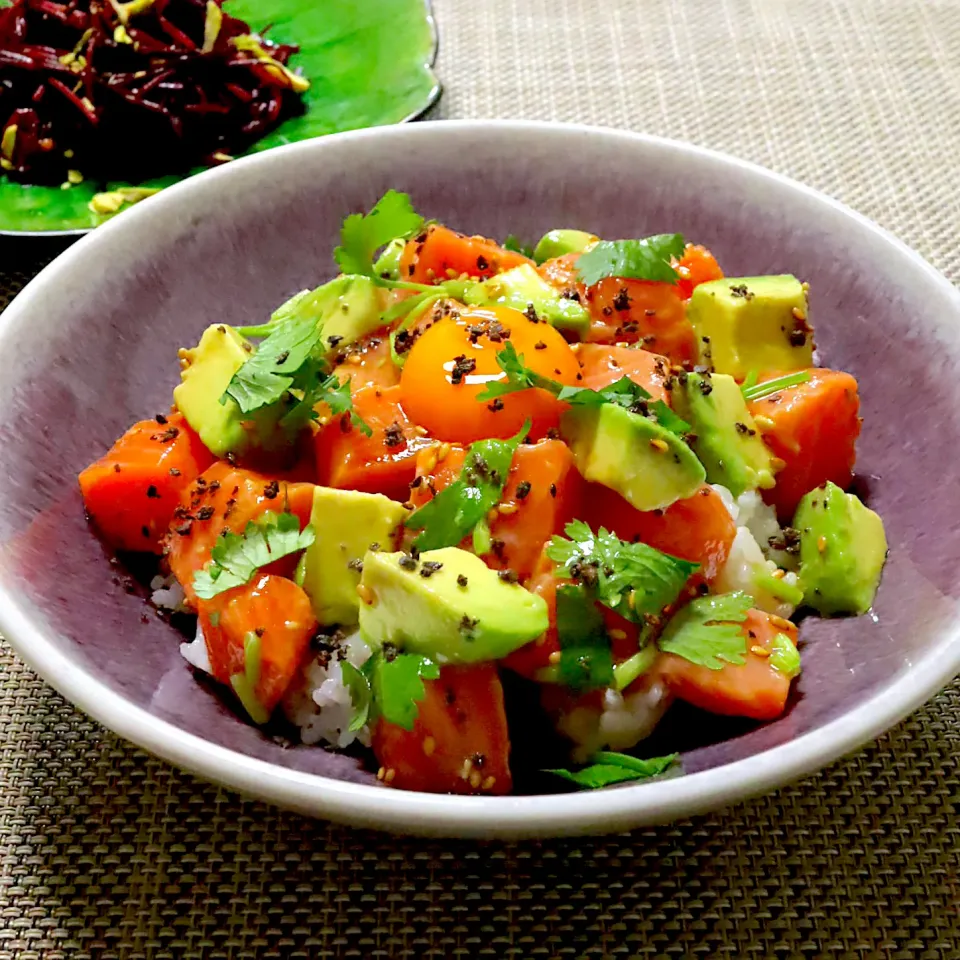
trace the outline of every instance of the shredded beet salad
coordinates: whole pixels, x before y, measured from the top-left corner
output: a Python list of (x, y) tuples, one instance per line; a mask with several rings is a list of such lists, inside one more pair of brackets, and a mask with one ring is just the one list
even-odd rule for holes
[(50, 184), (109, 179), (137, 180), (185, 171), (198, 164), (211, 165), (229, 160), (285, 119), (304, 110), (301, 95), (310, 83), (287, 65), (297, 46), (274, 43), (251, 31), (249, 24), (222, 11), (222, 0), (14, 0), (11, 6), (0, 6), (0, 166), (4, 175), (22, 182)]

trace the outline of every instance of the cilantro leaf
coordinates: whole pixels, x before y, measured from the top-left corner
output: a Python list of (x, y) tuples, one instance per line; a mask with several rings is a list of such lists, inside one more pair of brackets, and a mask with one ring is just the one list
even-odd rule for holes
[(699, 568), (699, 564), (674, 557), (642, 543), (631, 543), (621, 540), (602, 527), (596, 535), (585, 522), (576, 519), (565, 527), (566, 538), (555, 535), (547, 549), (547, 556), (563, 567), (573, 579), (591, 589), (601, 603), (633, 622), (643, 623), (648, 616), (658, 616), (663, 609), (674, 602), (691, 575)]
[(801, 671), (801, 664), (800, 655), (794, 643), (787, 634), (780, 632), (775, 635), (770, 645), (771, 654), (769, 660), (770, 664), (790, 679), (798, 675)]
[[(443, 291), (438, 292), (430, 291), (414, 295), (396, 303), (383, 314), (382, 321), (388, 326), (398, 320), (404, 318), (389, 334), (389, 344), (391, 359), (395, 366), (402, 368), (406, 361), (407, 353), (415, 341), (415, 335), (406, 335), (406, 331), (422, 317), (433, 305), (444, 297)], [(403, 338), (399, 350), (397, 341), (402, 334)]]
[(370, 679), (365, 672), (357, 668), (348, 660), (344, 659), (339, 662), (342, 677), (344, 684), (350, 692), (354, 713), (348, 728), (352, 732), (356, 732), (366, 725), (370, 717), (373, 697)]
[(607, 277), (675, 283), (679, 275), (671, 264), (671, 259), (679, 259), (683, 255), (685, 244), (683, 236), (679, 234), (660, 234), (641, 239), (610, 241), (601, 241), (580, 256), (577, 262), (578, 279), (590, 287)]
[(517, 236), (513, 234), (509, 234), (505, 239), (502, 245), (504, 249), (521, 254), (529, 259), (533, 259), (534, 255), (534, 248), (521, 242)]
[(205, 568), (197, 572), (194, 578), (194, 591), (201, 599), (209, 599), (234, 587), (248, 583), (260, 568), (278, 559), (298, 552), (313, 544), (315, 537), (313, 527), (309, 525), (301, 532), (298, 518), (289, 512), (279, 513), (267, 512), (255, 521), (250, 521), (242, 534), (227, 532), (221, 534), (212, 550), (212, 558)]
[(753, 599), (744, 592), (701, 597), (690, 602), (672, 618), (657, 643), (662, 651), (675, 654), (711, 670), (720, 670), (727, 664), (742, 665), (746, 658), (747, 640), (741, 626), (753, 604)]
[(412, 729), (418, 713), (417, 703), (427, 695), (422, 679), (437, 679), (441, 673), (438, 664), (426, 657), (418, 654), (401, 653), (390, 659), (383, 655), (378, 655), (373, 659), (371, 687), (378, 713), (389, 723), (399, 726), (408, 731)]
[(501, 369), (506, 375), (506, 380), (493, 380), (488, 382), (485, 390), (477, 395), (476, 400), (486, 402), (500, 396), (533, 388), (545, 389), (557, 395), (564, 389), (563, 384), (535, 372), (525, 364), (523, 355), (518, 355), (512, 342), (507, 341), (502, 350), (497, 353), (496, 360)]
[(598, 391), (588, 388), (564, 386), (558, 394), (558, 399), (576, 405), (588, 407), (600, 406), (605, 403), (612, 403), (628, 409), (651, 399), (651, 394), (641, 385), (623, 375), (620, 379)]
[(647, 759), (640, 759), (625, 754), (605, 751), (597, 753), (593, 758), (594, 763), (579, 770), (553, 769), (545, 771), (561, 777), (582, 788), (595, 789), (618, 783), (648, 779), (662, 774), (674, 766), (680, 754)]
[(663, 401), (658, 399), (647, 403), (648, 412), (647, 416), (651, 416), (661, 427), (678, 436), (684, 437), (692, 431), (692, 425), (678, 415)]
[(610, 640), (605, 628), (603, 618), (592, 597), (582, 585), (562, 584), (556, 588), (556, 622), (561, 655), (558, 667), (558, 681), (576, 690), (591, 689), (610, 685), (614, 678)]
[(755, 375), (752, 383), (745, 381), (741, 388), (744, 399), (748, 402), (764, 399), (784, 389), (794, 387), (809, 381), (811, 377), (809, 371), (800, 371), (789, 374), (758, 384)]
[(457, 545), (484, 520), (489, 510), (498, 503), (508, 476), (514, 453), (529, 431), (530, 425), (528, 421), (516, 436), (507, 440), (484, 440), (473, 443), (467, 451), (460, 477), (425, 504), (406, 518), (405, 527), (422, 531), (413, 544), (422, 551)]
[(422, 227), (424, 220), (412, 207), (409, 195), (390, 189), (367, 214), (354, 214), (346, 217), (341, 229), (341, 245), (334, 250), (334, 258), (344, 274), (360, 274), (379, 279), (374, 266), (374, 258), (377, 251), (394, 239), (412, 236)]
[(316, 406), (321, 403), (326, 404), (334, 416), (349, 413), (351, 423), (355, 426), (366, 436), (372, 436), (372, 428), (354, 411), (350, 378), (341, 383), (335, 372), (324, 376), (323, 365), (311, 360), (298, 377), (298, 385), (302, 394), (281, 421), (281, 426), (290, 431), (298, 429), (317, 417)]
[(279, 401), (295, 382), (295, 375), (316, 350), (320, 342), (321, 330), (312, 318), (288, 317), (275, 326), (253, 354), (235, 372), (226, 389), (224, 397), (229, 396), (235, 400), (243, 413), (249, 413)]
[(490, 381), (476, 399), (483, 402), (508, 394), (534, 388), (540, 388), (552, 393), (559, 399), (573, 406), (598, 407), (607, 403), (612, 403), (653, 420), (671, 432), (681, 436), (691, 431), (691, 425), (675, 414), (669, 406), (661, 400), (653, 400), (650, 393), (641, 385), (624, 375), (614, 383), (598, 391), (590, 388), (567, 386), (537, 373), (525, 364), (523, 355), (518, 355), (512, 343), (508, 341), (496, 356), (497, 362), (507, 379)]
[(353, 411), (349, 380), (342, 384), (335, 374), (326, 375), (326, 365), (322, 358), (322, 326), (317, 324), (314, 317), (290, 314), (273, 328), (257, 350), (240, 367), (232, 377), (221, 402), (229, 395), (235, 400), (243, 413), (252, 413), (283, 402), (288, 408), (280, 420), (281, 427), (292, 434), (317, 417), (315, 408), (318, 403), (327, 403), (334, 414), (350, 412), (352, 421), (368, 436), (373, 432)]
[(653, 420), (672, 433), (682, 436), (692, 429), (691, 425), (678, 416), (662, 399), (653, 400), (649, 392), (641, 385), (636, 383), (627, 376), (623, 376), (616, 382), (598, 391), (589, 388), (563, 387), (557, 398), (576, 406), (599, 406), (605, 403), (612, 403)]

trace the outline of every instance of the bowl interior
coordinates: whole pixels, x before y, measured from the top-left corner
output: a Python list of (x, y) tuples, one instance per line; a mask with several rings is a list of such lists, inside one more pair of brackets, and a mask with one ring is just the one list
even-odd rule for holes
[[(960, 314), (955, 293), (925, 265), (864, 221), (812, 193), (745, 165), (676, 144), (611, 133), (548, 126), (432, 124), (333, 137), (247, 159), (172, 189), (76, 245), (24, 293), (0, 322), (0, 348), (7, 362), (0, 386), (0, 587), (41, 642), (136, 707), (215, 744), (281, 767), (343, 780), (376, 782), (354, 759), (313, 748), (285, 748), (239, 720), (208, 687), (199, 685), (178, 652), (181, 633), (147, 611), (141, 590), (131, 585), (85, 525), (75, 474), (136, 420), (167, 410), (177, 375), (176, 353), (210, 323), (254, 324), (292, 293), (333, 276), (331, 253), (343, 215), (367, 207), (390, 186), (409, 192), (421, 212), (473, 233), (502, 237), (511, 232), (531, 242), (552, 226), (577, 226), (610, 238), (677, 231), (712, 248), (729, 276), (791, 271), (811, 283), (811, 308), (822, 364), (851, 371), (860, 382), (864, 422), (857, 469), (871, 505), (884, 516), (891, 553), (873, 615), (844, 621), (805, 620), (802, 629), (804, 668), (789, 713), (768, 725), (705, 726), (695, 715), (676, 725), (688, 774), (707, 771), (787, 744), (828, 724), (902, 682), (906, 672), (941, 649), (960, 607), (955, 479), (960, 471)], [(641, 809), (645, 785), (627, 787)], [(23, 635), (12, 638), (30, 655)]]

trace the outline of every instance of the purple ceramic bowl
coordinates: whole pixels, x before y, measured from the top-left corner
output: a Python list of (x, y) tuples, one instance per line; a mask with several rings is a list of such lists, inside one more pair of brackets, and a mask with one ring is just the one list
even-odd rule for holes
[[(820, 194), (760, 168), (688, 145), (625, 133), (560, 125), (465, 122), (381, 128), (313, 140), (237, 161), (166, 190), (77, 243), (37, 277), (0, 318), (0, 541), (0, 628), (21, 656), (68, 698), (111, 729), (179, 766), (243, 792), (318, 816), (408, 832), (502, 837), (612, 831), (702, 812), (772, 788), (817, 769), (885, 731), (960, 672), (960, 524), (956, 515), (960, 449), (960, 295), (915, 253), (871, 223)], [(146, 612), (141, 592), (128, 590), (84, 521), (75, 474), (136, 420), (167, 408), (176, 378), (176, 352), (212, 321), (255, 324), (287, 297), (332, 275), (331, 253), (343, 215), (368, 206), (390, 186), (410, 192), (422, 212), (473, 232), (534, 239), (551, 226), (577, 226), (612, 238), (678, 230), (712, 248), (730, 275), (792, 272), (812, 282), (811, 307), (823, 364), (851, 371), (860, 381), (864, 422), (857, 470), (868, 482), (870, 503), (885, 519), (891, 552), (873, 615), (855, 619), (803, 623), (803, 673), (787, 715), (765, 726), (710, 727), (709, 737), (685, 738), (684, 777), (581, 794), (470, 798), (386, 791), (351, 758), (315, 748), (283, 748), (242, 721), (196, 680), (178, 652), (179, 632)]]

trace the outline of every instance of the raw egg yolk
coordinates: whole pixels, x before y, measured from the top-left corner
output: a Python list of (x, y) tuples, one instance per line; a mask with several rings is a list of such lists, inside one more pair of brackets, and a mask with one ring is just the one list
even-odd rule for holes
[(539, 439), (558, 426), (560, 416), (568, 406), (543, 389), (529, 389), (482, 401), (477, 399), (491, 381), (507, 381), (496, 360), (497, 355), (509, 341), (530, 369), (565, 385), (577, 386), (580, 370), (576, 355), (560, 333), (546, 322), (530, 320), (525, 314), (507, 307), (487, 307), (464, 307), (439, 319), (421, 333), (409, 351), (401, 378), (401, 403), (408, 417), (437, 440), (468, 443), (487, 438), (508, 438), (516, 434), (528, 419), (532, 422), (530, 437)]

